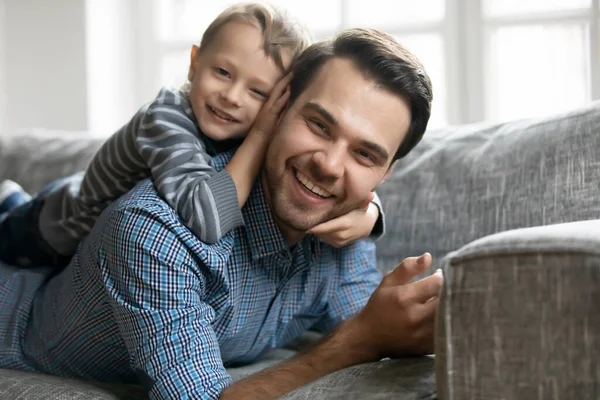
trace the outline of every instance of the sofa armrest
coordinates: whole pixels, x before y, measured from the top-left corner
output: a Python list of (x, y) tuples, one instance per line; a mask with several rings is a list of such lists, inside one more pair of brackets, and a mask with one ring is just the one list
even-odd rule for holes
[(443, 262), (445, 280), (437, 317), (436, 346), (436, 365), (438, 394), (441, 399), (452, 400), (476, 398), (495, 399), (532, 399), (536, 398), (593, 399), (600, 398), (600, 287), (600, 220), (594, 220), (507, 231), (479, 239), (448, 255)]

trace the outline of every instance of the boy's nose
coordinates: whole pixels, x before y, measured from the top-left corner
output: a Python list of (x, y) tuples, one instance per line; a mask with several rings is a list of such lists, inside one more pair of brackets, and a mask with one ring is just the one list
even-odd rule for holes
[(230, 86), (222, 92), (223, 99), (233, 106), (238, 107), (241, 105), (241, 100), (243, 93), (243, 88), (239, 85), (234, 84)]

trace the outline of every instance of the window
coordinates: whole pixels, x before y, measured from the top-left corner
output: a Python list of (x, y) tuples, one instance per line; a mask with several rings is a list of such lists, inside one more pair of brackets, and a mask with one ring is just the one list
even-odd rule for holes
[[(326, 38), (343, 28), (354, 26), (378, 28), (394, 36), (415, 53), (425, 65), (434, 85), (434, 100), (430, 128), (486, 120), (504, 120), (545, 115), (570, 109), (600, 98), (600, 0), (306, 0), (302, 1), (272, 0), (272, 4), (282, 6), (304, 23), (316, 39)], [(140, 14), (147, 14), (146, 31), (141, 31), (142, 59), (146, 68), (142, 87), (152, 89), (143, 93), (147, 101), (160, 85), (180, 86), (186, 79), (191, 45), (198, 43), (205, 28), (216, 15), (234, 1), (152, 0), (149, 10), (144, 0)]]
[[(6, 86), (5, 68), (6, 62), (4, 54), (6, 53), (4, 40), (5, 36), (5, 5), (3, 0), (0, 0), (0, 88), (5, 88)], [(6, 121), (6, 90), (2, 90), (0, 93), (0, 135), (6, 127), (5, 128)]]

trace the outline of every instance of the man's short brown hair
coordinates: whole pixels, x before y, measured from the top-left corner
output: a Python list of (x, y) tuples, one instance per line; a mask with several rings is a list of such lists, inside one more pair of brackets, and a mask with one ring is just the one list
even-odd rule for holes
[(431, 112), (432, 92), (432, 83), (421, 62), (411, 52), (389, 35), (374, 29), (348, 29), (341, 32), (332, 39), (315, 43), (306, 49), (295, 62), (293, 69), (294, 76), (290, 85), (291, 89), (290, 104), (294, 102), (311, 82), (321, 67), (328, 61), (336, 57), (348, 59), (367, 77), (383, 88), (404, 98), (409, 104), (411, 115), (411, 120), (408, 131), (393, 158), (394, 161), (403, 157), (411, 151), (421, 139), (427, 127)]

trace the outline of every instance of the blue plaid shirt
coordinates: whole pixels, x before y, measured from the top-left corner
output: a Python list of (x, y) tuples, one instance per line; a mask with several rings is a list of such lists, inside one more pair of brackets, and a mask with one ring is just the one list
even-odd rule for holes
[[(243, 209), (245, 225), (232, 231), (216, 244), (208, 245), (201, 242), (181, 223), (173, 209), (160, 199), (150, 181), (144, 181), (108, 208), (101, 216), (90, 235), (80, 246), (71, 264), (57, 276), (47, 269), (28, 271), (0, 265), (0, 367), (42, 372), (64, 376), (115, 382), (140, 382), (147, 388), (151, 399), (179, 398), (216, 399), (231, 380), (224, 367), (254, 361), (269, 349), (282, 346), (310, 328), (327, 331), (362, 307), (381, 279), (376, 267), (374, 243), (361, 241), (337, 250), (309, 235), (290, 249), (275, 224), (258, 183)], [(222, 169), (232, 154), (215, 157), (216, 169)]]

